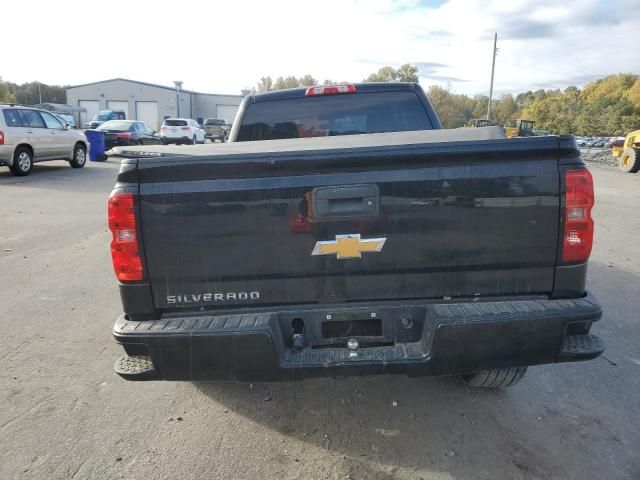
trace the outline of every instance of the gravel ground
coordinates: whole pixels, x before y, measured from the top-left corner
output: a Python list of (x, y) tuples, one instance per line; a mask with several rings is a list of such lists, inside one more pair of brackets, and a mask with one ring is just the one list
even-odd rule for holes
[(617, 167), (618, 163), (618, 159), (611, 154), (611, 149), (607, 148), (580, 148), (580, 152), (583, 160), (589, 164), (597, 165), (612, 166)]
[(121, 308), (108, 253), (109, 234), (105, 224), (105, 203), (119, 165), (112, 161), (72, 171), (63, 161), (37, 165), (30, 177), (16, 179), (0, 168), (0, 353), (0, 479), (257, 479), (516, 479), (640, 479), (640, 325), (637, 302), (640, 297), (640, 215), (640, 175), (623, 174), (610, 167), (597, 166), (592, 169), (596, 185), (596, 240), (587, 283), (603, 304), (604, 316), (593, 330), (605, 340), (608, 350), (596, 361), (531, 368), (524, 380), (512, 390), (498, 392), (469, 389), (454, 378), (369, 377), (270, 384), (200, 384), (169, 382), (128, 383), (113, 374), (113, 362), (122, 350), (112, 341), (111, 328)]

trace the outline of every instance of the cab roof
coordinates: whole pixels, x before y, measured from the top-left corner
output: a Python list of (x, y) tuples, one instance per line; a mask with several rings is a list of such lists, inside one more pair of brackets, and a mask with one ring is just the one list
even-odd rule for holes
[[(355, 93), (348, 93), (344, 95), (349, 95), (361, 93), (366, 93), (390, 91), (414, 91), (421, 88), (416, 83), (408, 82), (380, 82), (350, 83), (338, 83), (334, 85), (353, 85), (357, 88)], [(296, 87), (298, 88), (285, 89), (253, 94), (252, 101), (256, 103), (261, 102), (294, 98), (300, 98), (305, 97), (308, 87)]]

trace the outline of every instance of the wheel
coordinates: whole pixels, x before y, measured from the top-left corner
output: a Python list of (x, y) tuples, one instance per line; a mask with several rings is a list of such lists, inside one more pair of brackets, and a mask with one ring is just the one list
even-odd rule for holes
[(637, 173), (640, 169), (640, 150), (628, 147), (630, 148), (625, 148), (619, 158), (619, 166), (620, 170), (626, 173)]
[(81, 168), (85, 165), (87, 156), (86, 149), (87, 148), (79, 144), (74, 147), (73, 156), (72, 160), (69, 163), (72, 168)]
[(143, 146), (144, 143), (143, 140), (139, 140), (137, 143), (137, 145), (142, 146)]
[(489, 370), (465, 375), (461, 375), (462, 380), (467, 384), (474, 387), (491, 388), (497, 389), (510, 387), (516, 385), (523, 377), (527, 371), (527, 367), (514, 367), (512, 368), (506, 368)]
[(168, 145), (168, 141), (166, 137), (162, 137), (161, 139), (161, 143), (164, 145)]
[(33, 155), (29, 149), (25, 147), (18, 147), (14, 154), (14, 160), (13, 164), (10, 168), (13, 175), (18, 176), (24, 176), (28, 175), (31, 171), (33, 166)]
[(197, 140), (195, 135), (194, 135), (191, 142), (191, 145), (193, 145), (197, 144)]

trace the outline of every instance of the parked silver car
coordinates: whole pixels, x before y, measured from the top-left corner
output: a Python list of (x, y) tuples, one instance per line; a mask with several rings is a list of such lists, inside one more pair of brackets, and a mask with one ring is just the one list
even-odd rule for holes
[(27, 176), (31, 171), (34, 163), (49, 160), (68, 160), (72, 168), (81, 168), (86, 164), (88, 144), (83, 133), (69, 128), (63, 124), (61, 120), (51, 113), (45, 110), (23, 106), (0, 104), (0, 165), (7, 165), (13, 174), (19, 176)]

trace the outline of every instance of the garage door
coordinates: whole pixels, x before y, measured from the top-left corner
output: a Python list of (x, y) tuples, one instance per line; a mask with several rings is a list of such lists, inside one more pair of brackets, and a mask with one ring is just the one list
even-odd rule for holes
[(80, 128), (84, 128), (85, 124), (93, 118), (99, 111), (99, 101), (87, 100), (79, 100), (78, 106), (86, 109), (86, 112), (80, 112)]
[(239, 108), (237, 105), (217, 105), (217, 118), (223, 119), (232, 123)]
[(125, 113), (126, 119), (130, 119), (129, 105), (127, 101), (116, 101), (111, 100), (107, 101), (107, 108), (111, 110), (118, 111), (124, 111)]
[(143, 101), (137, 101), (136, 104), (136, 119), (144, 122), (157, 131), (159, 129), (158, 120), (159, 120), (158, 113), (158, 106), (157, 102)]

